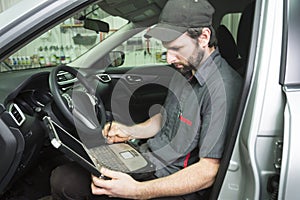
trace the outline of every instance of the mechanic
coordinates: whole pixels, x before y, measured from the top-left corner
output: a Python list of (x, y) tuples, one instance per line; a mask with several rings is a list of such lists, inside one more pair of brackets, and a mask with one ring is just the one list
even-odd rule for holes
[(234, 119), (242, 84), (242, 79), (228, 64), (221, 56), (216, 46), (217, 42), (212, 24), (212, 16), (215, 9), (205, 0), (169, 0), (163, 10), (158, 23), (146, 33), (146, 37), (154, 37), (162, 41), (163, 46), (167, 49), (167, 62), (174, 65), (180, 73), (175, 73), (170, 83), (168, 96), (161, 112), (153, 116), (146, 121), (132, 126), (128, 126), (115, 122), (105, 125), (102, 134), (107, 137), (110, 143), (126, 141), (130, 139), (141, 139), (150, 138), (140, 148), (156, 166), (156, 170), (151, 180), (137, 181), (127, 174), (102, 168), (101, 173), (111, 179), (107, 180), (92, 176), (80, 167), (73, 163), (56, 168), (52, 173), (51, 181), (52, 195), (53, 199), (111, 199), (115, 198), (144, 199), (204, 199), (209, 193), (209, 188), (213, 184), (218, 171), (223, 152), (226, 135), (230, 133), (230, 124)]

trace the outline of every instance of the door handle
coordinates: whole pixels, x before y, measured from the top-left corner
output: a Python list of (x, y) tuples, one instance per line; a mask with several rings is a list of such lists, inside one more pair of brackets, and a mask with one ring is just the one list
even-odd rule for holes
[(127, 81), (131, 83), (138, 83), (143, 81), (142, 77), (134, 75), (127, 75), (126, 78)]

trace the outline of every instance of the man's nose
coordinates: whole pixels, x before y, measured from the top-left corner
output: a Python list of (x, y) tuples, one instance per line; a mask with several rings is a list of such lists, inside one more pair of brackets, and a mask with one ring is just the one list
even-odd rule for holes
[(167, 52), (167, 56), (166, 54), (167, 59), (167, 63), (170, 64), (171, 64), (175, 63), (176, 59), (176, 56), (172, 53), (168, 51)]

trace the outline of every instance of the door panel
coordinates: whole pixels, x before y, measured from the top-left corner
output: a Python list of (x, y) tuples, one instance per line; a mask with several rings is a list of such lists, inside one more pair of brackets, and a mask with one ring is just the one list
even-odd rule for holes
[(300, 127), (299, 121), (300, 121), (299, 103), (300, 99), (300, 69), (299, 65), (300, 57), (298, 56), (300, 48), (300, 41), (299, 37), (300, 31), (299, 11), (300, 7), (300, 2), (296, 0), (292, 0), (288, 1), (284, 1), (284, 6), (285, 10), (284, 15), (284, 22), (286, 30), (284, 30), (283, 43), (283, 53), (280, 77), (280, 82), (283, 87), (283, 90), (286, 96), (286, 104), (284, 116), (284, 129), (283, 146), (280, 176), (278, 199), (298, 199), (298, 191), (300, 180), (299, 168), (300, 162), (299, 145), (300, 137), (299, 133)]
[(285, 127), (284, 132), (284, 137), (283, 142), (284, 140), (282, 159), (281, 173), (280, 180), (279, 199), (297, 199), (298, 195), (298, 187), (300, 178), (299, 169), (300, 162), (299, 145), (300, 137), (299, 133), (300, 127), (299, 121), (300, 121), (299, 105), (300, 97), (300, 89), (289, 89), (285, 87), (284, 90), (286, 95), (287, 101), (285, 112), (284, 127)]
[(116, 120), (129, 125), (143, 121), (147, 119), (151, 116), (159, 112), (167, 94), (169, 81), (172, 77), (172, 74), (176, 71), (170, 65), (165, 65), (154, 66), (132, 67), (107, 68), (106, 72), (112, 79), (110, 83), (111, 95), (104, 104), (109, 105), (112, 112), (114, 120)]

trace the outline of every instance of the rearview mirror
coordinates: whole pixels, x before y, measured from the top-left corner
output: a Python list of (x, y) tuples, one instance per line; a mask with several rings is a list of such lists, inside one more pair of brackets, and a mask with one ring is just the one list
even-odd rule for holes
[(105, 22), (98, 20), (86, 18), (84, 20), (84, 28), (91, 30), (97, 31), (96, 32), (96, 33), (103, 32), (107, 32), (105, 33), (109, 32), (109, 24)]

